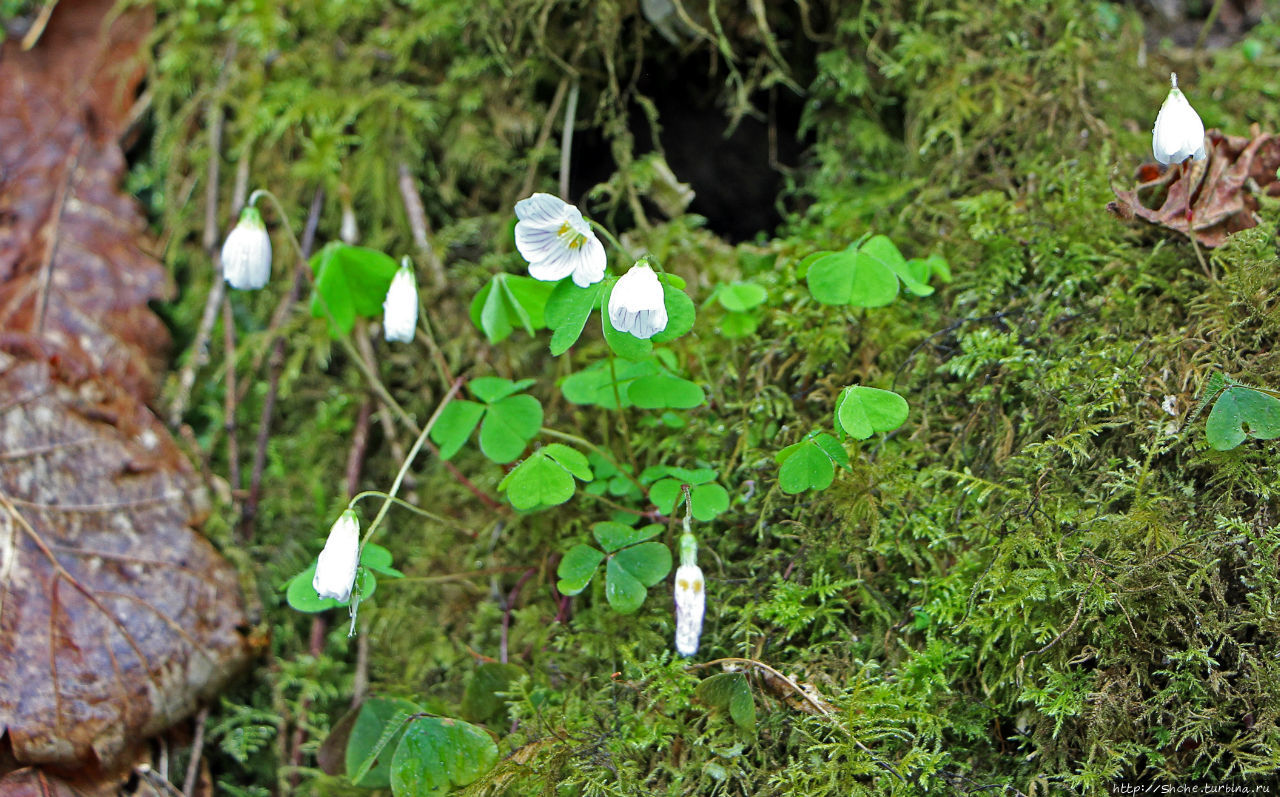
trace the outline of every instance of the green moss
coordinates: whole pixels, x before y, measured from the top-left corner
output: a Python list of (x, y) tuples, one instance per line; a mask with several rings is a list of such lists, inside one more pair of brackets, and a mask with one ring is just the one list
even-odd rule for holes
[[(1272, 773), (1279, 760), (1276, 486), (1280, 447), (1253, 440), (1230, 452), (1211, 451), (1190, 411), (1210, 370), (1277, 387), (1274, 213), (1212, 255), (1213, 279), (1201, 271), (1186, 240), (1106, 215), (1111, 186), (1142, 161), (1174, 51), (1151, 52), (1160, 67), (1135, 68), (1140, 19), (1096, 3), (871, 3), (817, 12), (764, 2), (763, 16), (686, 2), (693, 26), (682, 47), (714, 60), (727, 129), (764, 88), (803, 87), (811, 157), (791, 178), (786, 225), (750, 245), (730, 246), (690, 215), (663, 220), (644, 202), (653, 182), (634, 147), (662, 117), (636, 94), (635, 76), (661, 57), (676, 58), (631, 4), (427, 3), (376, 9), (313, 1), (281, 19), (271, 4), (238, 4), (217, 16), (197, 2), (164, 5), (153, 73), (154, 153), (132, 173), (171, 240), (167, 256), (185, 292), (169, 313), (181, 341), (191, 340), (211, 275), (199, 242), (212, 106), (225, 118), (217, 205), (225, 217), (237, 164), (249, 159), (251, 187), (271, 187), (299, 230), (317, 189), (325, 191), (319, 241), (337, 236), (343, 189), (350, 192), (366, 243), (397, 255), (415, 251), (396, 183), (403, 162), (421, 192), (450, 281), (429, 293), (430, 318), (450, 369), (470, 375), (537, 376), (548, 425), (619, 449), (615, 414), (564, 404), (553, 382), (605, 351), (591, 334), (560, 362), (522, 332), (491, 348), (465, 317), (471, 297), (495, 270), (522, 268), (510, 238), (510, 205), (526, 190), (554, 190), (562, 107), (552, 105), (572, 66), (580, 86), (579, 130), (604, 136), (619, 166), (589, 209), (685, 279), (698, 302), (719, 282), (749, 277), (769, 290), (756, 339), (720, 340), (704, 316), (673, 351), (714, 399), (674, 434), (631, 413), (632, 464), (710, 465), (722, 473), (731, 508), (700, 533), (710, 601), (700, 660), (756, 658), (812, 686), (828, 713), (753, 671), (759, 723), (753, 736), (695, 698), (698, 682), (721, 667), (691, 668), (668, 652), (673, 627), (662, 585), (636, 616), (616, 615), (596, 585), (569, 603), (553, 596), (556, 558), (611, 509), (591, 498), (527, 517), (492, 513), (432, 457), (419, 458), (407, 497), (450, 519), (449, 527), (393, 510), (383, 538), (409, 579), (385, 582), (361, 614), (371, 687), (456, 712), (477, 658), (506, 652), (526, 673), (507, 697), (507, 715), (489, 724), (506, 758), (471, 794), (912, 794), (1011, 788), (1023, 793), (1104, 793), (1113, 782), (1221, 782)], [(317, 742), (346, 708), (356, 648), (339, 616), (313, 651), (309, 619), (288, 612), (277, 587), (309, 561), (342, 498), (347, 449), (367, 389), (363, 378), (317, 324), (293, 315), (254, 542), (235, 538), (231, 506), (210, 527), (243, 565), (272, 636), (271, 657), (212, 717), (215, 777), (224, 789), (290, 788), (285, 743), (273, 737), (255, 757), (234, 752), (259, 728), (305, 728), (298, 792), (344, 793), (341, 782), (309, 768)], [(910, 256), (943, 253), (956, 279), (933, 296), (854, 313), (814, 303), (796, 272), (805, 254), (849, 242), (865, 232), (887, 233)], [(778, 489), (773, 453), (816, 428), (831, 428), (834, 399), (846, 384), (892, 386), (911, 402), (909, 423), (887, 437), (849, 444), (854, 465), (826, 492), (787, 496)], [(1241, 134), (1250, 120), (1274, 124), (1275, 75), (1233, 47), (1209, 55), (1191, 97), (1208, 122)], [(267, 328), (291, 254), (277, 235), (277, 285), (266, 295), (236, 295), (242, 465), (266, 395)], [(380, 377), (421, 423), (445, 391), (425, 353), (378, 347)], [(221, 369), (203, 370), (187, 417), (217, 474), (227, 473)], [(361, 485), (386, 488), (399, 465), (384, 427), (374, 422)], [(453, 463), (479, 489), (494, 494), (502, 472), (466, 448)], [(525, 575), (509, 618), (502, 607)]]

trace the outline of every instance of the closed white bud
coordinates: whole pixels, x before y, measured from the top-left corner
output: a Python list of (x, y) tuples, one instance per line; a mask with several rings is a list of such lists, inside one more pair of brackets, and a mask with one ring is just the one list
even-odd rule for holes
[(313, 587), (319, 596), (345, 602), (349, 600), (354, 586), (359, 560), (359, 538), (360, 530), (358, 518), (353, 510), (347, 509), (333, 525), (323, 550), (319, 555), (313, 580)]
[(383, 303), (384, 313), (384, 336), (387, 341), (412, 342), (415, 334), (419, 308), (416, 278), (413, 270), (406, 258), (394, 276)]
[(705, 589), (702, 571), (697, 565), (682, 564), (676, 571), (674, 593), (676, 616), (675, 644), (677, 652), (684, 657), (690, 657), (697, 653), (705, 610)]
[(610, 296), (608, 307), (610, 321), (615, 330), (629, 333), (640, 339), (647, 339), (666, 329), (668, 320), (663, 287), (653, 270), (648, 264), (637, 264), (617, 281)]
[(1178, 87), (1176, 74), (1171, 74), (1172, 87), (1159, 112), (1153, 130), (1153, 149), (1156, 160), (1162, 164), (1179, 164), (1188, 159), (1203, 160), (1206, 156), (1204, 141), (1204, 127), (1200, 118)]
[(236, 225), (228, 235), (221, 250), (221, 263), (225, 280), (231, 287), (242, 290), (254, 290), (262, 288), (268, 282), (271, 270), (272, 256), (270, 239), (259, 211), (251, 205), (244, 208)]

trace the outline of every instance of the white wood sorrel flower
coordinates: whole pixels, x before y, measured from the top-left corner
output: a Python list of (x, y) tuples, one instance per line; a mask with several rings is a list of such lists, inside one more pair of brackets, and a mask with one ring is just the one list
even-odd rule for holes
[(639, 264), (634, 266), (615, 283), (608, 305), (609, 317), (614, 328), (620, 331), (627, 332), (640, 339), (647, 339), (666, 329), (668, 320), (662, 285), (657, 276), (648, 264)]
[(678, 653), (684, 657), (690, 657), (696, 654), (699, 644), (705, 609), (705, 591), (702, 570), (695, 564), (683, 564), (676, 570), (674, 594), (676, 613), (675, 647)]
[(333, 525), (323, 550), (319, 555), (312, 585), (319, 596), (345, 602), (350, 599), (356, 576), (359, 559), (359, 521), (354, 511), (348, 508)]
[(412, 342), (415, 334), (419, 308), (416, 278), (408, 259), (405, 258), (393, 278), (383, 303), (384, 315), (384, 336), (386, 340), (408, 343)]
[(253, 290), (263, 288), (270, 278), (272, 256), (270, 239), (259, 211), (251, 205), (244, 208), (236, 225), (228, 235), (221, 250), (221, 263), (225, 280), (234, 288), (242, 290)]
[(605, 250), (577, 208), (552, 195), (537, 192), (530, 197), (516, 203), (515, 210), (518, 220), (515, 230), (515, 239), (518, 250), (529, 263), (530, 276), (542, 281), (556, 281), (571, 275), (575, 284), (585, 288), (603, 279), (607, 260)]
[(1153, 149), (1156, 160), (1162, 164), (1179, 164), (1190, 158), (1202, 161), (1206, 156), (1204, 141), (1204, 127), (1200, 118), (1178, 87), (1176, 74), (1170, 74), (1172, 87), (1159, 112), (1153, 130)]

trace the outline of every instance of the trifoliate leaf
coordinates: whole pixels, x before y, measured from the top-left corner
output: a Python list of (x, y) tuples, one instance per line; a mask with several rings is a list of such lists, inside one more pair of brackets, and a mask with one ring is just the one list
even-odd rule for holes
[(470, 784), (493, 767), (498, 758), (497, 746), (485, 730), (460, 720), (436, 717), (421, 717), (412, 721), (405, 730), (391, 760), (390, 785), (395, 797), (433, 797), (446, 794), (454, 788)]
[(761, 304), (767, 299), (767, 293), (764, 288), (754, 283), (746, 282), (734, 282), (727, 284), (721, 284), (716, 291), (716, 298), (724, 309), (733, 312), (744, 313)]
[(606, 597), (611, 606), (620, 613), (627, 614), (635, 612), (642, 605), (647, 594), (646, 588), (635, 576), (630, 573), (614, 558), (610, 558), (606, 566)]
[(605, 559), (605, 554), (595, 548), (579, 543), (569, 550), (562, 559), (557, 569), (557, 588), (562, 595), (576, 595), (583, 591), (589, 583), (601, 561)]
[(749, 682), (744, 673), (721, 673), (707, 678), (698, 686), (697, 695), (702, 701), (715, 708), (728, 711), (735, 724), (745, 731), (754, 732), (756, 723), (756, 713), (753, 696)]
[(909, 409), (906, 400), (894, 392), (862, 386), (854, 386), (845, 389), (838, 400), (835, 416), (837, 425), (846, 433), (857, 439), (866, 439), (878, 432), (888, 432), (901, 426), (907, 420)]
[(645, 409), (689, 409), (701, 405), (705, 400), (705, 393), (699, 385), (688, 380), (668, 374), (662, 373), (638, 378), (632, 383), (626, 395), (633, 405)]
[(593, 534), (606, 553), (612, 553), (620, 549), (649, 539), (661, 533), (663, 528), (661, 524), (651, 524), (638, 528), (633, 528), (621, 523), (605, 521), (593, 524), (592, 528)]
[(311, 312), (314, 318), (332, 318), (331, 334), (335, 337), (352, 333), (356, 317), (379, 318), (383, 311), (382, 305), (398, 266), (395, 260), (381, 251), (332, 241), (308, 261), (315, 275)]
[(422, 710), (420, 706), (408, 700), (386, 697), (371, 697), (362, 704), (357, 715), (345, 748), (345, 771), (355, 786), (368, 789), (384, 789), (389, 787), (391, 762), (395, 750), (411, 717)]
[(578, 288), (569, 277), (557, 283), (547, 301), (545, 312), (545, 320), (547, 327), (553, 330), (550, 348), (552, 354), (558, 356), (568, 350), (579, 338), (590, 314), (599, 304), (600, 296), (606, 281), (598, 282), (587, 288)]
[(467, 386), (472, 395), (481, 401), (490, 404), (526, 389), (536, 383), (536, 379), (527, 379), (516, 381), (498, 377), (479, 377), (470, 380)]
[(493, 462), (503, 464), (511, 462), (518, 458), (541, 429), (543, 418), (543, 412), (540, 402), (532, 396), (525, 394), (508, 396), (490, 404), (480, 428), (479, 440), (481, 451)]
[(428, 436), (438, 446), (441, 458), (447, 460), (456, 454), (466, 442), (485, 413), (485, 405), (465, 400), (455, 399), (445, 406)]
[(625, 548), (619, 551), (611, 557), (610, 562), (615, 562), (646, 587), (652, 587), (661, 581), (671, 572), (672, 556), (669, 548), (661, 542), (651, 541)]

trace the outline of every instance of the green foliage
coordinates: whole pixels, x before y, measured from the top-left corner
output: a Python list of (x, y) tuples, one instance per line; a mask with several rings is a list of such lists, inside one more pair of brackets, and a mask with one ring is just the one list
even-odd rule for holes
[(345, 769), (355, 786), (373, 789), (390, 788), (391, 759), (399, 744), (408, 721), (420, 708), (412, 701), (396, 698), (373, 697), (364, 702), (357, 713), (344, 752)]
[(775, 456), (775, 461), (781, 466), (779, 470), (779, 485), (784, 492), (794, 494), (811, 489), (824, 490), (832, 484), (837, 466), (849, 468), (850, 463), (848, 455), (841, 444), (832, 436), (824, 432), (813, 431), (803, 440), (779, 451)]
[(537, 330), (546, 328), (545, 311), (551, 294), (558, 285), (525, 277), (498, 272), (475, 296), (470, 306), (470, 317), (474, 325), (484, 332), (490, 343), (499, 343), (507, 339), (516, 327), (523, 328), (531, 337)]
[(585, 482), (592, 482), (593, 476), (586, 458), (579, 452), (561, 444), (553, 443), (537, 450), (505, 476), (498, 486), (499, 490), (505, 491), (513, 506), (519, 511), (531, 511), (564, 503), (572, 497), (576, 488), (575, 478)]
[(615, 610), (624, 614), (634, 613), (643, 605), (648, 589), (662, 581), (671, 570), (672, 557), (669, 549), (660, 542), (647, 541), (662, 532), (662, 526), (656, 523), (635, 529), (616, 522), (607, 521), (594, 524), (591, 530), (604, 552), (580, 543), (566, 553), (557, 570), (557, 589), (564, 595), (578, 595), (588, 586), (602, 561), (606, 563), (605, 584), (606, 599)]
[(381, 316), (385, 297), (398, 267), (395, 260), (381, 251), (335, 242), (331, 242), (310, 258), (310, 265), (315, 275), (314, 292), (311, 305), (312, 317), (332, 319), (331, 335), (348, 335), (352, 332), (356, 318), (376, 318)]
[(692, 488), (690, 494), (693, 517), (700, 522), (710, 522), (729, 508), (729, 495), (726, 489), (716, 482), (717, 472), (709, 468), (689, 469), (664, 465), (647, 467), (641, 474), (640, 481), (650, 485), (649, 497), (660, 514), (671, 516), (682, 497), (682, 485), (688, 485)]
[(712, 707), (722, 710), (727, 710), (734, 723), (745, 732), (754, 734), (756, 727), (756, 709), (751, 687), (744, 673), (719, 673), (706, 679), (699, 686), (697, 691), (698, 697)]
[(861, 307), (880, 307), (891, 303), (897, 296), (900, 282), (912, 293), (918, 296), (929, 296), (935, 291), (927, 282), (933, 275), (950, 276), (946, 261), (935, 255), (929, 259), (907, 261), (889, 238), (883, 235), (876, 235), (852, 244), (843, 251), (817, 253), (806, 259), (808, 287), (815, 299), (825, 304)]
[(909, 409), (906, 400), (894, 392), (862, 386), (846, 387), (837, 400), (835, 413), (836, 425), (843, 432), (857, 439), (866, 439), (877, 433), (889, 432), (901, 426), (907, 420)]
[(390, 784), (394, 797), (424, 797), (445, 794), (457, 787), (468, 785), (492, 768), (498, 759), (498, 750), (492, 738), (480, 728), (458, 720), (434, 717), (417, 717), (408, 723), (391, 759)]
[(1217, 450), (1228, 450), (1236, 447), (1248, 437), (1266, 440), (1280, 437), (1280, 399), (1263, 390), (1246, 386), (1224, 378), (1219, 372), (1213, 372), (1199, 405), (1203, 408), (1210, 400), (1214, 402), (1205, 426), (1206, 435), (1211, 447)]
[[(369, 599), (377, 589), (378, 574), (391, 578), (401, 578), (404, 574), (392, 566), (392, 554), (388, 549), (374, 543), (366, 543), (361, 550), (355, 591), (361, 601)], [(335, 599), (319, 597), (312, 583), (315, 576), (317, 561), (313, 560), (308, 567), (288, 581), (285, 587), (286, 600), (291, 607), (300, 612), (315, 613), (348, 605)]]
[(479, 443), (481, 451), (493, 462), (503, 464), (516, 460), (542, 428), (543, 412), (541, 403), (535, 397), (521, 393), (536, 381), (528, 379), (517, 382), (499, 377), (484, 377), (471, 380), (469, 386), (471, 393), (483, 403), (455, 399), (445, 407), (429, 435), (439, 447), (441, 459), (449, 460), (460, 450), (479, 424)]

